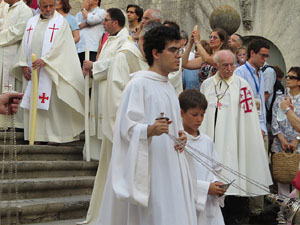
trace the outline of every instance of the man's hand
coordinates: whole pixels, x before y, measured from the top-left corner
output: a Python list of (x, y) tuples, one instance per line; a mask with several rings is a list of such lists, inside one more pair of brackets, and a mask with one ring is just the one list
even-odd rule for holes
[(26, 80), (31, 80), (31, 69), (28, 67), (22, 67), (22, 72)]
[(85, 22), (83, 22), (79, 24), (79, 28), (80, 30), (86, 27), (87, 27), (87, 23)]
[(179, 143), (175, 144), (175, 150), (178, 150), (180, 152), (184, 151), (185, 145), (187, 141), (187, 137), (183, 131), (181, 129), (178, 133), (179, 137), (180, 142), (181, 141), (180, 145)]
[(225, 195), (223, 194), (227, 191), (223, 188), (220, 187), (225, 184), (221, 182), (213, 182), (215, 183), (211, 183), (209, 188), (208, 193), (210, 195), (217, 196), (221, 197), (219, 196)]
[(150, 137), (155, 136), (159, 136), (163, 134), (164, 133), (168, 133), (169, 129), (169, 124), (173, 123), (172, 122), (172, 121), (165, 119), (157, 119), (153, 125), (149, 125), (147, 129), (147, 136)]
[[(84, 76), (88, 75), (90, 71), (91, 72), (92, 72), (93, 64), (93, 62), (91, 61), (84, 60), (83, 67), (83, 72)], [(91, 76), (91, 73), (90, 74)]]
[(296, 139), (292, 139), (294, 140), (288, 145), (289, 149), (293, 150), (294, 151), (298, 150), (297, 149), (298, 143), (299, 141), (295, 138)]
[(0, 96), (0, 113), (2, 114), (6, 114), (6, 109), (8, 105), (8, 114), (12, 114), (17, 112), (18, 108), (18, 104), (19, 104), (23, 96), (23, 93), (19, 93), (11, 92), (12, 93), (8, 93), (2, 94)]
[(88, 16), (88, 10), (85, 8), (84, 7), (81, 11), (82, 13), (82, 17), (83, 15), (84, 20), (86, 20)]
[(41, 59), (39, 59), (35, 60), (32, 64), (32, 68), (35, 69), (40, 69), (45, 66), (45, 62)]

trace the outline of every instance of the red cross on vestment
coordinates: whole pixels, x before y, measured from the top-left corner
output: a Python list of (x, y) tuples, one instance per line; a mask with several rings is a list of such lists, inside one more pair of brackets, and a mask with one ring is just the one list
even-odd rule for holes
[(41, 103), (45, 103), (45, 100), (49, 100), (49, 96), (46, 97), (46, 93), (42, 93), (42, 96), (39, 96), (39, 99), (42, 99)]
[(247, 113), (252, 112), (253, 104), (252, 95), (251, 97), (251, 93), (248, 89), (247, 91), (247, 87), (243, 87), (242, 89), (241, 87), (240, 102), (240, 103), (242, 107), (243, 108), (245, 113)]
[(27, 45), (29, 41), (29, 38), (31, 30), (33, 30), (32, 26), (30, 25), (29, 29), (25, 30), (28, 32)]
[(52, 43), (54, 32), (55, 30), (59, 30), (59, 28), (55, 28), (55, 23), (52, 28), (50, 27), (48, 28), (53, 30), (52, 31), (50, 42), (51, 43)]

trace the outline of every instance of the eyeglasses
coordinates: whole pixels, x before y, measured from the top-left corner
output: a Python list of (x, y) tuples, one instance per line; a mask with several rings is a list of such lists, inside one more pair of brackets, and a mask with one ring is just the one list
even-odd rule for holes
[(270, 56), (267, 54), (257, 53), (263, 58), (268, 58)]
[(168, 51), (173, 53), (174, 54), (178, 55), (178, 54), (182, 55), (184, 51), (182, 48), (170, 47), (166, 49), (168, 50)]
[(219, 38), (216, 36), (211, 36), (210, 34), (209, 39), (210, 40), (211, 39), (216, 40)]
[(289, 78), (291, 80), (299, 80), (298, 76), (286, 75), (286, 78)]

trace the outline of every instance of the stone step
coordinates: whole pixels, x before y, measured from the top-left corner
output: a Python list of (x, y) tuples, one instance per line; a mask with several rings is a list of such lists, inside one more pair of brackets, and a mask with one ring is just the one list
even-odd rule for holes
[[(85, 218), (89, 204), (90, 196), (88, 195), (82, 195), (80, 196), (73, 196), (54, 198), (44, 198), (25, 200), (20, 200), (16, 202), (11, 202), (10, 213), (11, 211), (11, 224), (15, 224), (16, 218), (16, 212), (18, 209), (18, 216), (20, 225), (21, 224), (41, 223), (49, 221), (55, 221), (72, 219), (79, 218)], [(6, 205), (7, 207), (7, 202), (5, 201), (0, 202), (1, 218), (2, 224), (8, 224), (7, 219), (7, 215), (8, 211)]]
[[(89, 195), (91, 194), (94, 182), (94, 176), (83, 176), (81, 177), (71, 177), (49, 178), (27, 179), (20, 179), (15, 182), (14, 180), (10, 180), (5, 179), (0, 181), (0, 185), (3, 185), (2, 200), (16, 199), (15, 188), (17, 184), (18, 190), (18, 199), (22, 200), (23, 199), (46, 198), (55, 197), (59, 197), (81, 195)], [(8, 191), (9, 183), (11, 188), (11, 193), (9, 196)]]
[[(81, 176), (95, 176), (98, 166), (98, 162), (74, 161), (21, 161), (17, 161), (17, 173), (19, 178), (32, 178), (55, 177), (60, 177)], [(9, 175), (7, 171), (8, 171), (9, 163), (5, 161), (4, 166), (5, 170), (4, 179), (8, 179)], [(2, 162), (0, 162), (0, 168), (2, 168)]]
[[(4, 143), (4, 137), (6, 136), (6, 145), (12, 144), (10, 143), (11, 135), (11, 134), (8, 130), (5, 135), (5, 133), (4, 131), (0, 131), (0, 145), (3, 145)], [(66, 146), (74, 145), (78, 145), (83, 146), (85, 138), (84, 133), (83, 133), (79, 135), (79, 140), (77, 141), (65, 143), (60, 144), (62, 145), (68, 145)], [(26, 145), (24, 144), (29, 144), (29, 142), (24, 140), (24, 133), (22, 132), (16, 132), (16, 140), (17, 144), (21, 144)]]
[(82, 154), (83, 148), (82, 146), (61, 146), (39, 145), (34, 145), (32, 146), (28, 145), (24, 145), (8, 146), (0, 145), (0, 161), (2, 161), (3, 156), (3, 152), (5, 149), (5, 154), (6, 162), (8, 159), (9, 151), (11, 150), (13, 151), (15, 146), (17, 153), (17, 160), (20, 161), (32, 161), (33, 159), (39, 161), (53, 161), (60, 160), (71, 161), (82, 160), (83, 158)]
[(79, 222), (83, 221), (87, 218), (84, 217), (82, 218), (73, 219), (67, 220), (63, 220), (48, 222), (41, 223), (27, 224), (28, 225), (76, 225), (78, 221)]

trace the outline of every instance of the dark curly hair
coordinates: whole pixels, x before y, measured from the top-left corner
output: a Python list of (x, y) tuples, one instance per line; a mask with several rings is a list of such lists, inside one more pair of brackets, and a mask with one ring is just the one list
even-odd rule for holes
[(176, 29), (166, 26), (161, 25), (163, 26), (156, 27), (152, 29), (145, 33), (144, 40), (143, 48), (147, 62), (148, 62), (149, 66), (152, 66), (154, 61), (153, 59), (152, 50), (155, 49), (160, 53), (164, 50), (167, 43), (167, 42), (172, 41), (180, 41), (181, 39), (180, 34)]

